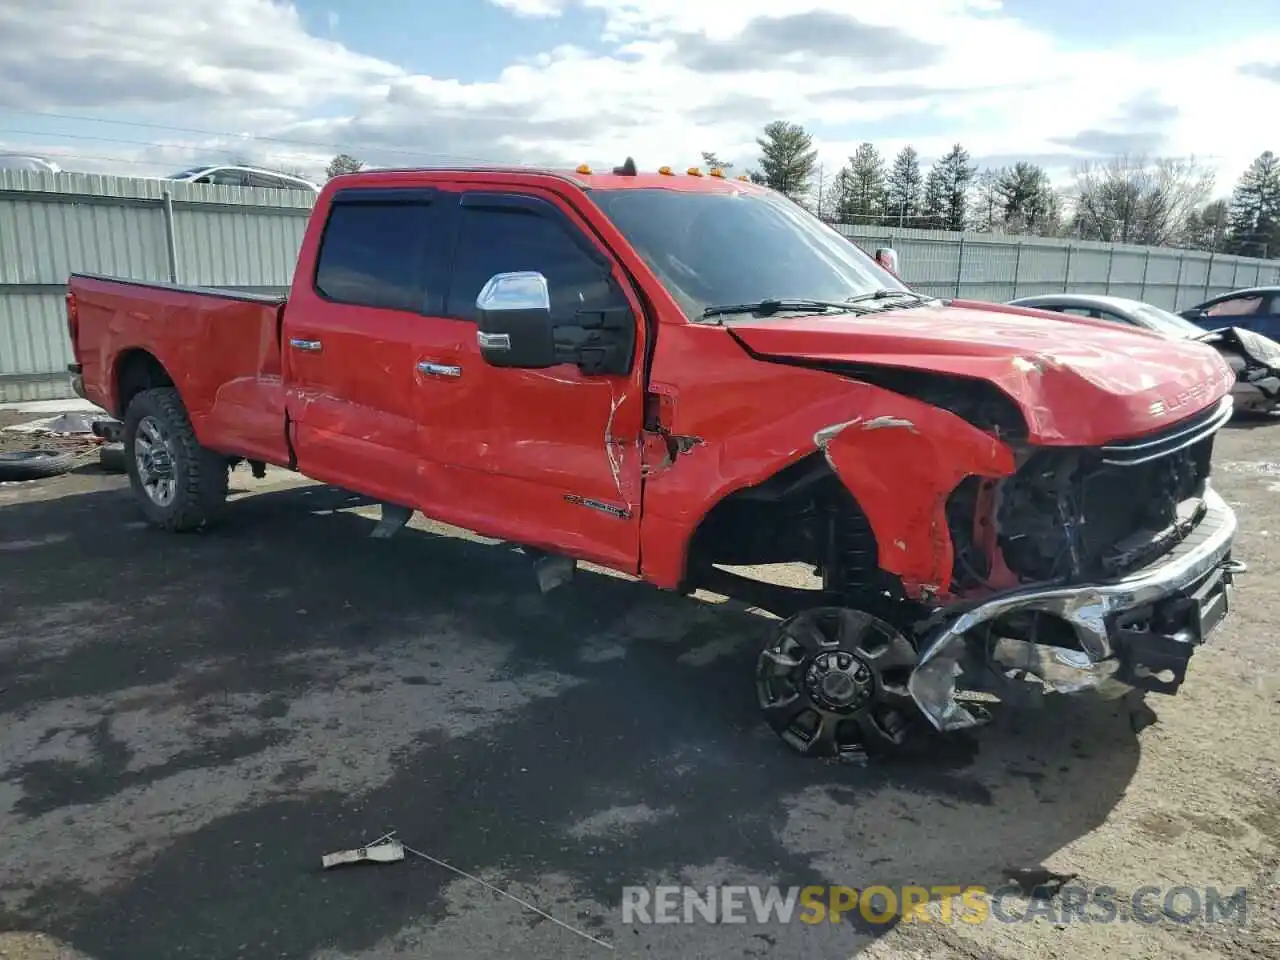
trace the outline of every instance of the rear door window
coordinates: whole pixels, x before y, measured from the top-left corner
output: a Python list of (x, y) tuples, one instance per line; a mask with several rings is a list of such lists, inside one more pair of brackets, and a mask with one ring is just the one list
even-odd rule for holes
[(443, 221), (443, 207), (434, 191), (384, 191), (386, 200), (375, 196), (381, 191), (365, 190), (348, 202), (336, 199), (327, 220), (316, 265), (314, 285), (320, 296), (337, 303), (420, 312), (433, 312), (441, 298), (441, 284), (436, 281), (448, 252), (448, 232)]

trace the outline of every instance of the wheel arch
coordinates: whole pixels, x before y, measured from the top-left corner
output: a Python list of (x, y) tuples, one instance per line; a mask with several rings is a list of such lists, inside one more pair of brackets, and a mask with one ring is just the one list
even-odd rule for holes
[(827, 532), (824, 523), (831, 517), (818, 514), (816, 503), (838, 508), (864, 527), (869, 561), (874, 568), (878, 563), (879, 547), (867, 521), (866, 512), (833, 468), (821, 450), (813, 450), (777, 468), (763, 480), (734, 487), (709, 503), (683, 543), (680, 569), (682, 580), (687, 584), (704, 572), (706, 566), (730, 561), (713, 559), (727, 547), (745, 547), (749, 554), (751, 545), (733, 541), (733, 530), (745, 519), (761, 513), (772, 514), (764, 532), (777, 532), (779, 524), (809, 523), (809, 529), (784, 529), (782, 549), (809, 555), (760, 562), (812, 562), (819, 566), (825, 559), (826, 542), (817, 538)]
[(113, 413), (122, 420), (134, 396), (144, 390), (159, 387), (179, 388), (161, 361), (148, 349), (141, 347), (131, 347), (120, 352), (115, 361), (112, 382), (115, 409)]

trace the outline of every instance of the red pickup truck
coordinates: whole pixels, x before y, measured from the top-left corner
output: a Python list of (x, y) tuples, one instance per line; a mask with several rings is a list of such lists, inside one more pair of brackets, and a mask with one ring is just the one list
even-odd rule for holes
[(766, 592), (780, 618), (757, 655), (754, 682), (763, 717), (790, 746), (811, 756), (895, 750), (927, 723), (944, 732), (984, 722), (967, 690), (1032, 704), (1049, 692), (1177, 691), (1193, 651), (1225, 617), (1239, 563), (1230, 557), (1237, 518), (1208, 482), (1215, 434), (1231, 415), (1232, 372), (1214, 349), (1089, 320), (1023, 308), (946, 301), (918, 294), (834, 230), (773, 190), (713, 173), (638, 173), (631, 161), (609, 172), (498, 168), (385, 170), (339, 176), (325, 186), (311, 216), (287, 300), (73, 274), (66, 301), (81, 391), (122, 420), (129, 476), (145, 516), (171, 531), (199, 529), (218, 514), (235, 464), (277, 465), (382, 501), (379, 535), (390, 535), (414, 512), (526, 547), (549, 588), (588, 560), (670, 590), (745, 591), (752, 582), (722, 568), (792, 561), (813, 566), (823, 589)]

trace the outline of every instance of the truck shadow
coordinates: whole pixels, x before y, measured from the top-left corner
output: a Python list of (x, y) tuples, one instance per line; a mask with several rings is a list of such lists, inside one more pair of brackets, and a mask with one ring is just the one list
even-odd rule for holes
[[(1069, 700), (1039, 714), (1005, 715), (974, 736), (931, 739), (912, 760), (862, 768), (793, 757), (757, 720), (749, 678), (755, 645), (769, 628), (766, 619), (592, 572), (557, 594), (539, 596), (525, 559), (511, 549), (410, 529), (385, 542), (367, 539), (373, 521), (342, 511), (362, 500), (332, 488), (306, 487), (239, 500), (222, 527), (202, 535), (168, 536), (138, 524), (126, 489), (0, 507), (8, 549), (0, 552), (0, 787), (0, 828), (11, 851), (0, 873), (7, 908), (0, 925), (43, 928), (96, 958), (310, 957), (317, 949), (366, 950), (409, 927), (428, 931), (456, 914), (456, 877), (424, 863), (321, 873), (319, 857), (394, 830), (411, 846), (509, 887), (630, 951), (648, 934), (620, 923), (622, 886), (697, 879), (697, 883), (1000, 885), (1008, 868), (1030, 868), (1101, 823), (1124, 792), (1138, 761), (1138, 745), (1125, 707)], [(493, 923), (505, 950), (530, 935), (525, 916)], [(848, 924), (846, 951), (888, 929)], [(557, 957), (601, 951), (571, 937)], [(769, 937), (802, 939), (810, 930), (796, 924)]]

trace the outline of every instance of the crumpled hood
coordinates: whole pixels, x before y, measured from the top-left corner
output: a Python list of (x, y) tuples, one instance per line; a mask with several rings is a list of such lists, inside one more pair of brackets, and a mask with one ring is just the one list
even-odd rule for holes
[(868, 315), (838, 314), (805, 317), (777, 316), (727, 324), (731, 334), (753, 353), (764, 357), (881, 365), (984, 379), (998, 386), (1020, 406), (1033, 442), (1066, 445), (1093, 445), (1140, 436), (1191, 416), (1231, 392), (1235, 377), (1231, 369), (1214, 347), (1192, 340), (1180, 341), (1095, 320), (1001, 305), (959, 307), (938, 303)]
[(1275, 369), (1280, 369), (1280, 344), (1269, 338), (1250, 330), (1237, 327), (1223, 327), (1203, 334), (1193, 339), (1215, 346), (1220, 346), (1237, 351), (1257, 364)]

